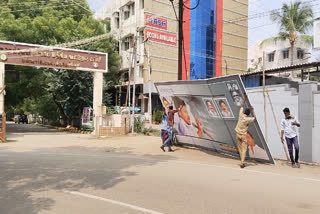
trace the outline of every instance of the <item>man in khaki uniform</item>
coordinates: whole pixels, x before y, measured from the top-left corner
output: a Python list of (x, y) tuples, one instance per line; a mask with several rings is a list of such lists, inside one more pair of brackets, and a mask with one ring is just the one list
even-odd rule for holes
[[(244, 163), (247, 150), (247, 141), (248, 125), (256, 120), (256, 116), (254, 112), (254, 108), (252, 106), (250, 111), (249, 107), (244, 110), (244, 104), (247, 99), (247, 95), (245, 94), (244, 93), (244, 98), (241, 104), (241, 106), (239, 114), (239, 119), (237, 125), (235, 129), (237, 137), (237, 143), (238, 149), (240, 156), (241, 162), (240, 167), (243, 168), (245, 167), (245, 163)], [(250, 113), (252, 113), (253, 117), (249, 117)]]

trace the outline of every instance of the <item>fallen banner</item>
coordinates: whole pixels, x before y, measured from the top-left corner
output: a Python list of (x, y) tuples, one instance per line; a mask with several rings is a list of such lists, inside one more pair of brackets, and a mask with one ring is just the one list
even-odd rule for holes
[[(181, 108), (175, 116), (175, 120), (174, 129), (178, 142), (217, 151), (234, 156), (239, 156), (237, 148), (236, 135), (235, 128), (237, 124), (241, 104), (245, 90), (241, 79), (238, 74), (233, 76), (229, 76), (203, 80), (181, 81), (176, 81), (156, 83), (155, 84), (160, 96), (163, 106), (167, 109), (169, 105), (173, 105), (175, 109)], [(272, 163), (274, 162), (259, 125), (257, 121), (249, 126), (247, 137), (248, 144), (247, 159), (252, 159)], [(251, 107), (248, 99), (243, 107)]]

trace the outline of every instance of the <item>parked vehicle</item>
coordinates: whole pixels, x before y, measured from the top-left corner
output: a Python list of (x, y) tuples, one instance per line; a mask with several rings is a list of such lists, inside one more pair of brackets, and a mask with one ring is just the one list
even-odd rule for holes
[(26, 115), (24, 114), (20, 115), (16, 115), (14, 116), (14, 120), (15, 124), (19, 123), (17, 124), (23, 123), (24, 124), (28, 124), (28, 119)]
[(15, 124), (19, 123), (20, 115), (14, 115), (14, 120)]
[(24, 114), (22, 115), (20, 115), (19, 119), (19, 123), (28, 124), (28, 119), (26, 115)]

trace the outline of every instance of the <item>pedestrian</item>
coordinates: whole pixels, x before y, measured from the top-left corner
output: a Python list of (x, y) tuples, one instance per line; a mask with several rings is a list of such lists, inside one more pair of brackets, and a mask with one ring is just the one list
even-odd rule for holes
[[(286, 140), (286, 141), (291, 161), (292, 166), (293, 168), (297, 167), (300, 168), (299, 159), (299, 146), (297, 132), (296, 127), (300, 127), (300, 123), (298, 121), (294, 116), (290, 114), (290, 112), (289, 108), (284, 108), (283, 110), (285, 117), (281, 122), (281, 140), (283, 144), (284, 142), (284, 135)], [(293, 151), (293, 145), (295, 149), (295, 156), (294, 158)]]
[(163, 144), (160, 148), (165, 152), (164, 146), (168, 146), (169, 150), (167, 151), (172, 152), (174, 151), (171, 148), (170, 141), (171, 143), (173, 132), (174, 118), (174, 114), (180, 110), (173, 110), (173, 106), (171, 105), (169, 106), (168, 115), (167, 130), (169, 135), (165, 142)]
[(168, 117), (166, 113), (166, 112), (165, 110), (162, 118), (162, 124), (161, 135), (162, 143), (164, 143), (164, 142), (168, 137), (167, 125), (168, 121)]
[[(253, 106), (252, 108), (251, 106), (251, 110), (248, 108), (244, 109), (244, 104), (247, 98), (247, 94), (244, 94), (244, 99), (242, 100), (241, 107), (239, 113), (239, 119), (237, 125), (235, 129), (236, 133), (238, 151), (239, 151), (241, 163), (240, 166), (242, 168), (246, 167), (244, 162), (247, 151), (248, 146), (247, 142), (247, 138), (248, 128), (249, 124), (255, 121), (256, 117)], [(252, 113), (252, 117), (248, 116)]]

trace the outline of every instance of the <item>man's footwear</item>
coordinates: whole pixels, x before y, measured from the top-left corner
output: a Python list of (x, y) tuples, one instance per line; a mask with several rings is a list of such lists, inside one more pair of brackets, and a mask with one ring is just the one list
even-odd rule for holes
[(240, 163), (240, 168), (244, 168), (245, 166), (245, 164), (243, 162), (241, 165)]
[(300, 168), (300, 163), (298, 161), (296, 164), (297, 169), (298, 168)]
[(164, 146), (163, 148), (161, 145), (160, 149), (164, 150), (162, 151), (165, 152)]
[(171, 149), (167, 152), (173, 152), (175, 151)]
[(293, 162), (292, 164), (292, 168), (297, 168), (295, 164)]

